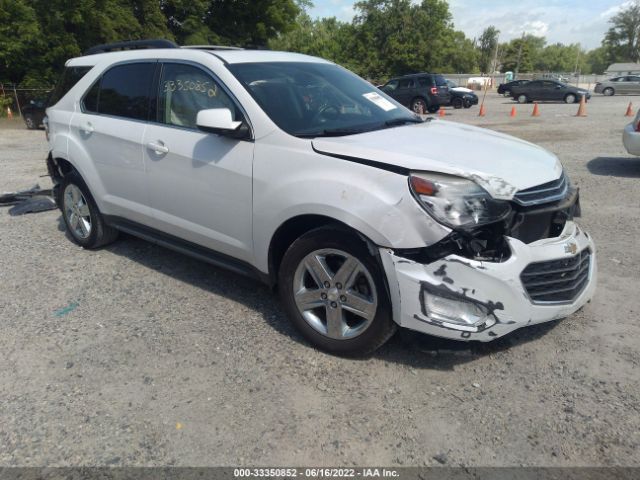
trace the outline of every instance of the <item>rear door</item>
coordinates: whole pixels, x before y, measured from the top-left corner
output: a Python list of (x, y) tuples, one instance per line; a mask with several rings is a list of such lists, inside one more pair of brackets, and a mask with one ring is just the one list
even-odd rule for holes
[(252, 259), (252, 170), (254, 143), (250, 140), (240, 140), (198, 130), (195, 117), (200, 110), (216, 108), (229, 108), (235, 120), (247, 120), (237, 102), (217, 78), (209, 71), (194, 64), (175, 61), (163, 61), (158, 88), (158, 99), (155, 119), (145, 131), (142, 150), (147, 167), (147, 181), (155, 228), (171, 235), (245, 261)]
[(628, 81), (628, 91), (625, 93), (634, 94), (639, 94), (640, 92), (640, 76), (629, 76), (627, 77)]
[(415, 84), (413, 78), (403, 78), (399, 80), (398, 87), (395, 92), (394, 97), (397, 101), (406, 106), (410, 106), (411, 101), (416, 93), (415, 90)]
[(542, 100), (544, 95), (543, 88), (543, 82), (539, 80), (535, 81), (531, 81), (524, 85), (520, 86), (515, 89), (518, 95), (523, 93), (531, 100)]
[(551, 100), (561, 100), (564, 96), (566, 92), (561, 84), (553, 81), (545, 80), (541, 82), (540, 92), (538, 96), (540, 100), (548, 101)]
[(118, 64), (105, 71), (88, 90), (81, 100), (81, 110), (72, 117), (71, 132), (76, 139), (79, 145), (89, 155), (98, 174), (102, 189), (101, 203), (106, 214), (123, 217), (141, 223), (147, 224), (151, 222), (146, 185), (145, 167), (142, 152), (142, 141), (147, 122), (157, 65), (156, 60)]

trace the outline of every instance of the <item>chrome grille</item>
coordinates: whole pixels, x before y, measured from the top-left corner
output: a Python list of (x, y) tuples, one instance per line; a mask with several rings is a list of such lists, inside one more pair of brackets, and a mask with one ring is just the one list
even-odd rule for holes
[(529, 296), (534, 303), (543, 302), (569, 302), (577, 298), (584, 289), (588, 282), (591, 258), (590, 249), (586, 249), (572, 257), (542, 262), (531, 263), (522, 272), (520, 278)]
[(556, 180), (540, 185), (516, 192), (513, 200), (523, 206), (528, 206), (560, 200), (566, 196), (568, 189), (568, 181), (564, 173)]

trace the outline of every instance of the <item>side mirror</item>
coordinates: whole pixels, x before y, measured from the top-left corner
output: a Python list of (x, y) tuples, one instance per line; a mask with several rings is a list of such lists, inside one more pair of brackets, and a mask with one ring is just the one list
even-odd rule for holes
[(248, 131), (243, 122), (239, 121), (233, 121), (231, 110), (224, 108), (211, 109), (201, 110), (197, 113), (196, 122), (197, 127), (201, 130), (211, 133), (239, 138), (243, 137)]

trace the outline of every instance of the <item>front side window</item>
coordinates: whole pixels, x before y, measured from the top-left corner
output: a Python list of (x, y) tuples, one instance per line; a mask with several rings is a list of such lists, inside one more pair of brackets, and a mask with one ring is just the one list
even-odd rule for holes
[(159, 85), (160, 90), (158, 108), (159, 121), (164, 124), (189, 128), (196, 128), (196, 121), (197, 113), (201, 110), (219, 108), (225, 108), (230, 109), (235, 120), (241, 120), (240, 113), (231, 99), (215, 80), (203, 70), (192, 65), (176, 63), (166, 63), (163, 67), (162, 74)]
[(333, 136), (352, 134), (400, 125), (409, 122), (421, 122), (421, 119), (365, 80), (337, 65), (311, 62), (274, 62), (270, 63), (245, 63), (231, 64), (226, 66), (242, 84), (268, 116), (283, 130), (290, 134), (302, 137)]
[[(115, 66), (106, 72), (101, 79), (97, 102), (97, 113), (139, 120), (147, 120), (150, 102), (150, 93), (152, 89), (156, 63), (134, 63)], [(88, 108), (86, 97), (84, 106)]]

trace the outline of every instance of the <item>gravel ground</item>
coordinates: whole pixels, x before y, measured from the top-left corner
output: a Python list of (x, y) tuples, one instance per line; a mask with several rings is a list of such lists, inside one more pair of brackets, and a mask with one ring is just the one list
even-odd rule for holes
[[(58, 210), (12, 218), (0, 207), (0, 466), (133, 465), (211, 466), (216, 465), (441, 465), (495, 466), (516, 465), (575, 466), (640, 465), (640, 379), (638, 278), (640, 223), (640, 159), (628, 157), (620, 140), (627, 103), (639, 97), (594, 97), (588, 105), (588, 118), (575, 118), (576, 105), (542, 104), (540, 117), (531, 118), (531, 106), (517, 106), (518, 117), (507, 117), (513, 103), (494, 94), (487, 95), (487, 117), (477, 117), (478, 107), (463, 111), (446, 110), (448, 119), (485, 126), (536, 142), (556, 153), (582, 191), (583, 225), (594, 237), (599, 249), (600, 287), (592, 303), (566, 320), (522, 330), (489, 344), (460, 344), (402, 331), (370, 359), (354, 360), (335, 358), (312, 349), (290, 326), (273, 294), (260, 284), (128, 236), (100, 251), (85, 251), (68, 241)], [(18, 121), (0, 123), (0, 192), (49, 183), (44, 162), (47, 150), (43, 131), (26, 131)]]

